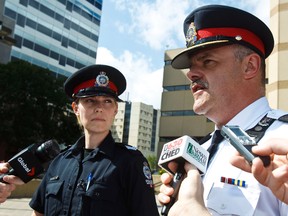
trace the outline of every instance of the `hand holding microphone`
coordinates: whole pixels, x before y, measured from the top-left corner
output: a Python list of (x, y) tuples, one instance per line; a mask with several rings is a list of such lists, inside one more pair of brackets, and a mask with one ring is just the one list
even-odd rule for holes
[[(170, 199), (170, 202), (166, 205), (163, 206), (161, 213), (163, 215), (167, 215), (170, 209), (174, 203), (176, 199), (180, 185), (182, 181), (185, 174), (184, 165), (185, 161), (189, 162), (189, 163), (194, 165), (203, 173), (205, 174), (208, 161), (209, 154), (204, 148), (191, 138), (187, 136), (184, 136), (179, 138), (168, 143), (164, 144), (159, 160), (158, 165), (167, 171), (174, 176), (173, 180), (170, 185), (174, 188), (174, 192)], [(178, 165), (177, 171), (171, 169), (170, 165), (171, 165), (170, 161), (176, 162)]]
[[(208, 210), (205, 206), (203, 196), (203, 192), (204, 190), (202, 182), (201, 176), (198, 169), (193, 165), (186, 161), (184, 166), (186, 174), (181, 184), (179, 191), (177, 200), (168, 212), (168, 216), (180, 216), (178, 215), (185, 216), (197, 215), (206, 216), (211, 216)], [(167, 185), (171, 182), (172, 176), (167, 173), (161, 174), (161, 180), (163, 184), (160, 188), (160, 192), (158, 195), (158, 200), (163, 203), (167, 203), (167, 199), (168, 193), (171, 188), (172, 187)], [(174, 162), (170, 162), (169, 165), (175, 164)]]
[(27, 183), (28, 182), (40, 174), (44, 171), (43, 164), (51, 160), (60, 153), (60, 148), (58, 143), (54, 140), (50, 140), (41, 144), (33, 144), (29, 146), (17, 154), (8, 161), (10, 168), (8, 172), (4, 174), (0, 175), (0, 182), (7, 183), (2, 179), (7, 175), (14, 175), (20, 178), (23, 182)]

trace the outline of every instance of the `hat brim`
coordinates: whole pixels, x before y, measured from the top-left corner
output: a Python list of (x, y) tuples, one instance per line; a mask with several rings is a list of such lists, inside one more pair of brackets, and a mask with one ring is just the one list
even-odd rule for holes
[(191, 60), (190, 59), (192, 55), (196, 53), (196, 52), (205, 48), (216, 47), (218, 46), (230, 44), (232, 42), (229, 40), (218, 40), (216, 41), (210, 41), (194, 45), (182, 51), (177, 55), (174, 57), (171, 63), (172, 67), (176, 69), (183, 69), (190, 68), (191, 64)]
[(100, 89), (96, 87), (93, 87), (89, 88), (83, 89), (83, 91), (79, 91), (76, 95), (73, 95), (73, 98), (84, 98), (98, 96), (107, 96), (115, 98), (117, 102), (122, 102), (122, 101), (114, 92), (104, 89)]

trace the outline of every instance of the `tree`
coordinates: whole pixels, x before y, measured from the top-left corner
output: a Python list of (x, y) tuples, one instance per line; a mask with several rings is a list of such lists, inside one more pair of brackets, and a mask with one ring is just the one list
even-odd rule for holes
[[(51, 139), (55, 139), (60, 143), (73, 144), (80, 135), (81, 131), (74, 115), (69, 107), (71, 103), (65, 94), (63, 88), (63, 84), (66, 78), (61, 76), (56, 77), (55, 74), (50, 71), (23, 61), (15, 61), (4, 65), (0, 65), (0, 117), (2, 125), (0, 128), (0, 144), (2, 154), (4, 149), (13, 154), (17, 152), (30, 144), (42, 142)], [(0, 154), (0, 159), (6, 159), (12, 155), (4, 156)]]
[(148, 155), (150, 156), (147, 156), (147, 160), (151, 169), (153, 173), (156, 171), (157, 167), (157, 160), (156, 156), (152, 155)]

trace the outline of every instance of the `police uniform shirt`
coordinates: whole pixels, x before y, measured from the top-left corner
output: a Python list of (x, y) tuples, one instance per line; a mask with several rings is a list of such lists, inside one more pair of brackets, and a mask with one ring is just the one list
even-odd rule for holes
[[(230, 158), (236, 151), (230, 143), (224, 140), (220, 144), (217, 152), (211, 162), (203, 179), (204, 187), (204, 197), (205, 203), (212, 215), (222, 215), (263, 216), (273, 216), (288, 215), (288, 209), (287, 205), (278, 200), (268, 188), (258, 183), (252, 174), (243, 171), (231, 165), (229, 161)], [(267, 114), (266, 116), (277, 119), (286, 113), (278, 110), (272, 110), (269, 106), (267, 99), (264, 97), (259, 99), (247, 107), (234, 117), (227, 125), (238, 125), (245, 130), (252, 128)], [(263, 138), (259, 141), (258, 146), (265, 140), (273, 137), (284, 138), (288, 139), (288, 123), (275, 120), (273, 124), (267, 129)], [(221, 182), (221, 177), (237, 180), (245, 181), (245, 187)], [(210, 144), (211, 140), (202, 145), (207, 148)]]
[(140, 152), (133, 147), (115, 143), (110, 132), (101, 145), (83, 158), (84, 139), (86, 138), (82, 137), (70, 149), (58, 156), (50, 165), (39, 187), (35, 193), (30, 203), (31, 208), (48, 216), (58, 215), (68, 215), (127, 216), (159, 216), (155, 198), (151, 172), (147, 161)]

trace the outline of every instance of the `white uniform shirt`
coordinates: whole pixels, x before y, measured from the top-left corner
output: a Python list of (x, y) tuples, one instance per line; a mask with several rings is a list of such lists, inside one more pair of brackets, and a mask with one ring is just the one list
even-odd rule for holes
[[(234, 148), (228, 141), (222, 141), (219, 146), (217, 152), (211, 161), (206, 173), (203, 177), (204, 189), (204, 197), (205, 203), (212, 215), (223, 215), (264, 216), (273, 216), (288, 215), (288, 206), (277, 199), (268, 188), (259, 184), (252, 174), (245, 172), (231, 165), (229, 160), (236, 150)], [(276, 119), (285, 114), (283, 111), (271, 109), (266, 98), (262, 97), (247, 107), (235, 116), (227, 125), (239, 125), (243, 130), (247, 130), (253, 127), (268, 113), (268, 117)], [(284, 137), (288, 139), (288, 123), (284, 123), (276, 120), (267, 130), (263, 138), (259, 141), (258, 145), (260, 145), (265, 139), (275, 137), (279, 138)], [(220, 182), (221, 177), (236, 179), (245, 181), (246, 187), (235, 186), (235, 185)], [(211, 143), (211, 139), (203, 145), (207, 149)]]

